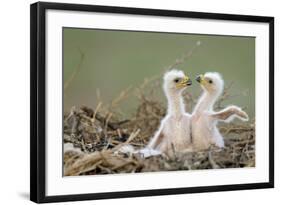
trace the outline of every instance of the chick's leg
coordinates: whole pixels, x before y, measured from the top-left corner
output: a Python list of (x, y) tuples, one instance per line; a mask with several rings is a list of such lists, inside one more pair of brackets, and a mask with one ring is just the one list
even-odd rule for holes
[(157, 149), (162, 142), (163, 142), (164, 136), (164, 135), (161, 130), (157, 131), (156, 133), (151, 140), (147, 146), (148, 148), (153, 149)]

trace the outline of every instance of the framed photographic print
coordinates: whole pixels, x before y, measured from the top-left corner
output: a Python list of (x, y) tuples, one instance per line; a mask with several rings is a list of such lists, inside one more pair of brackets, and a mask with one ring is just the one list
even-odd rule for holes
[(30, 197), (35, 203), (116, 198), (251, 189), (274, 188), (274, 18), (270, 17), (164, 10), (39, 2), (31, 5), (31, 158)]

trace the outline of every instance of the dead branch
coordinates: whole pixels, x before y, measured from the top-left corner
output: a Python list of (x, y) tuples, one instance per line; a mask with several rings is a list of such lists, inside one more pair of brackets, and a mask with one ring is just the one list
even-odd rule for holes
[(177, 58), (175, 62), (169, 66), (168, 65), (168, 70), (172, 69), (177, 66), (183, 63), (190, 58), (196, 49), (197, 48), (201, 45), (201, 41), (197, 41), (195, 45), (186, 53), (183, 54), (181, 58)]
[(84, 61), (85, 54), (79, 49), (78, 49), (80, 53), (81, 57), (80, 56), (80, 60), (77, 66), (74, 71), (70, 77), (64, 84), (64, 91), (66, 91), (70, 84), (74, 79), (78, 73), (81, 69), (83, 61)]

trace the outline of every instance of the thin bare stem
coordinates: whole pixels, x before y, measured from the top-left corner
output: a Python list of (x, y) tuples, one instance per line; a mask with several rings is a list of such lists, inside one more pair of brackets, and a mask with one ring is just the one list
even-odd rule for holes
[(70, 77), (64, 84), (64, 91), (66, 91), (69, 86), (76, 76), (81, 69), (83, 61), (85, 57), (85, 54), (79, 49), (78, 49), (81, 55), (80, 61), (79, 62), (77, 66), (74, 71)]
[(201, 41), (197, 41), (195, 45), (186, 53), (183, 54), (181, 58), (177, 58), (175, 62), (168, 67), (168, 70), (170, 70), (174, 68), (174, 67), (179, 65), (183, 63), (189, 59), (192, 55), (196, 49), (197, 48), (201, 45)]

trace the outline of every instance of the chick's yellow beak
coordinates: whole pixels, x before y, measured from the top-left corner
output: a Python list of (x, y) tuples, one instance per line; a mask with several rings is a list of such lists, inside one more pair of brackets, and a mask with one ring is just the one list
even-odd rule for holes
[(177, 88), (181, 88), (192, 85), (192, 81), (191, 80), (188, 76), (185, 76), (181, 81), (177, 83)]
[(196, 78), (196, 81), (200, 83), (202, 85), (204, 85), (206, 81), (205, 80), (204, 76), (201, 74), (202, 75), (198, 75)]

